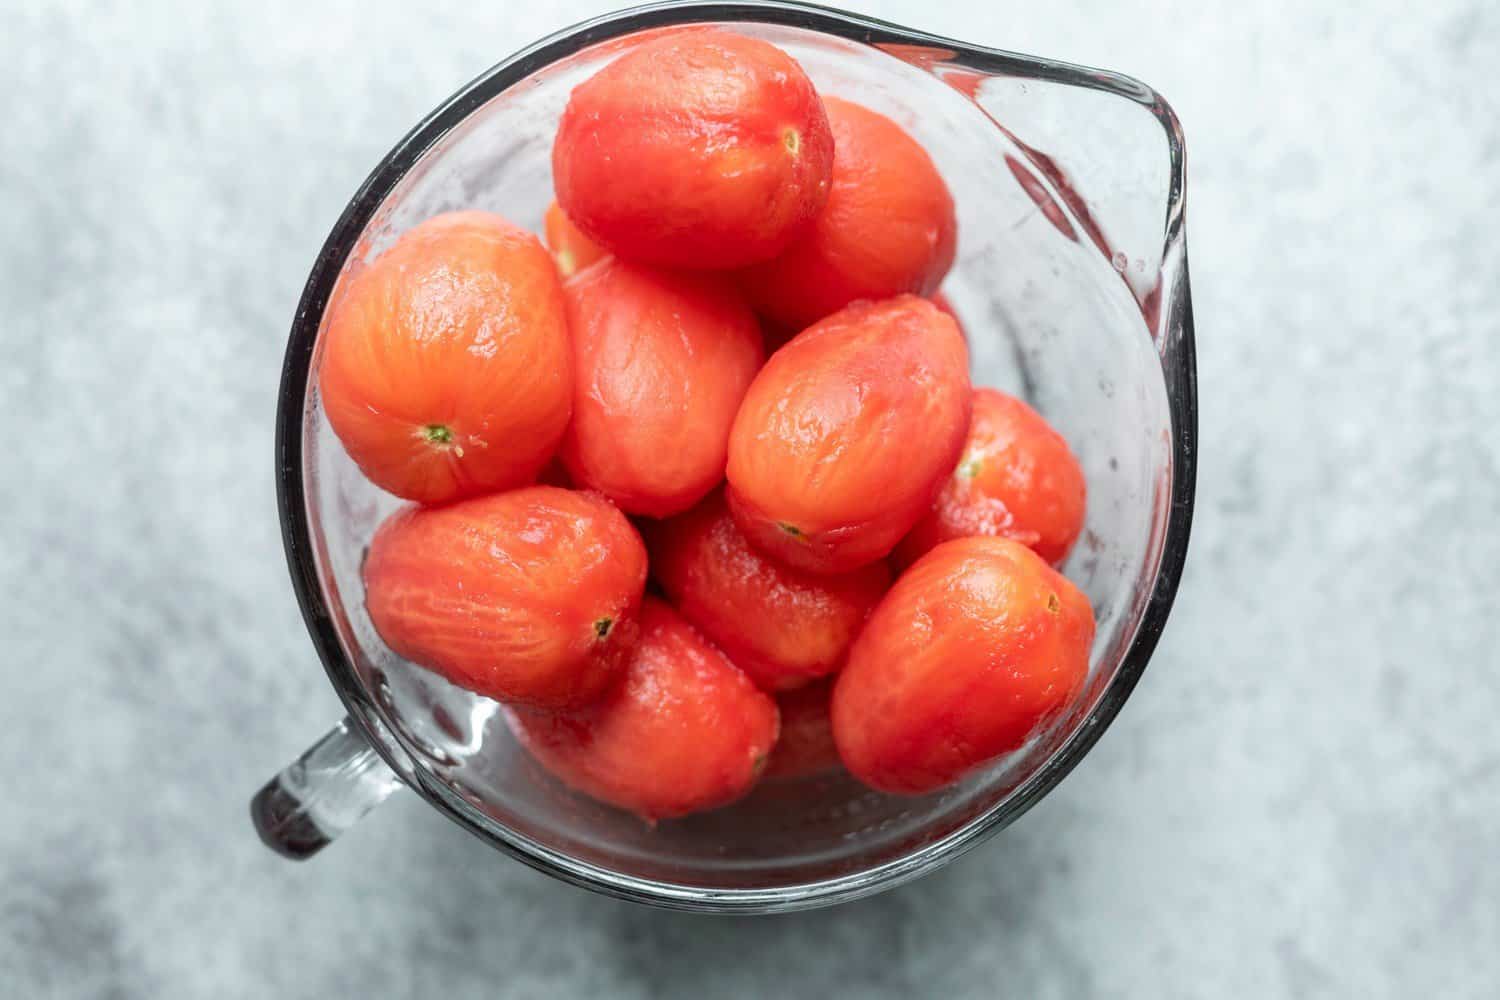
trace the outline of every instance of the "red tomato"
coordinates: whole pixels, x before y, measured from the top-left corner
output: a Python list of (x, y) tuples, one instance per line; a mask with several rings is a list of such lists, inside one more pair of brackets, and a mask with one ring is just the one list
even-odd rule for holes
[(956, 311), (948, 297), (943, 292), (939, 291), (928, 296), (930, 301), (942, 311), (953, 318), (959, 329), (960, 334), (964, 337), (966, 344), (968, 340), (967, 332), (962, 320)]
[(377, 531), (363, 567), (368, 612), (377, 631), (393, 651), (467, 689), (492, 698), (550, 708), (573, 707), (598, 697), (621, 673), (636, 635), (635, 617), (645, 584), (647, 554), (630, 522), (604, 498), (542, 485), (433, 508), (409, 508), (392, 515)]
[(572, 365), (562, 292), (551, 258), (535, 237), (493, 214), (466, 212), (440, 215), (410, 230), (370, 265), (350, 275), (332, 305), (322, 339), (320, 395), (329, 422), (352, 459), (375, 485), (399, 496), (424, 502), (437, 502), (529, 484), (552, 455), (569, 420), (572, 396)]
[(833, 735), (830, 714), (830, 700), (833, 686), (831, 680), (822, 680), (776, 696), (781, 719), (781, 735), (772, 753), (764, 774), (766, 780), (789, 779), (807, 777), (838, 769), (841, 765)]
[(544, 232), (547, 245), (552, 251), (559, 274), (564, 278), (569, 277), (607, 255), (605, 250), (592, 240), (567, 218), (555, 200), (546, 211), (544, 218)]
[(924, 299), (908, 295), (878, 303), (856, 303), (810, 327), (777, 351), (755, 378), (736, 417), (729, 444), (729, 502), (737, 523), (754, 544), (784, 563), (814, 572), (844, 572), (883, 558), (930, 506), (943, 480), (956, 464), (969, 421), (970, 397), (967, 350), (953, 320)]
[(954, 203), (945, 182), (925, 150), (892, 120), (860, 105), (830, 97), (823, 100), (836, 144), (829, 199), (810, 227), (777, 258), (742, 272), (742, 284), (757, 310), (784, 328), (801, 329), (859, 299), (884, 299), (902, 293), (933, 294), (954, 261), (957, 227)]
[(664, 34), (639, 44), (575, 89), (563, 114), (552, 155), (556, 196), (567, 216), (589, 236), (619, 256), (644, 263), (692, 269), (730, 268), (765, 260), (780, 252), (816, 214), (827, 198), (834, 143), (820, 99), (799, 64), (767, 42), (715, 30)]
[(763, 689), (773, 691), (795, 687), (837, 670), (869, 612), (890, 584), (889, 568), (881, 560), (845, 574), (816, 575), (777, 563), (752, 547), (733, 521), (722, 494), (717, 492), (689, 512), (645, 528), (653, 573), (679, 611), (719, 647)]
[(899, 794), (921, 794), (952, 784), (981, 766), (1019, 748), (1078, 695), (1086, 679), (1095, 621), (1088, 601), (1074, 585), (1026, 547), (1006, 539), (973, 536), (941, 544), (908, 569), (872, 613), (836, 683), (832, 704), (833, 731), (841, 758), (854, 776), (876, 789)]
[(974, 391), (971, 425), (962, 456), (942, 488), (933, 508), (898, 546), (894, 554), (898, 564), (908, 564), (942, 541), (972, 535), (990, 535), (1009, 538), (1027, 545), (1054, 565), (1067, 555), (1081, 531), (1085, 517), (1086, 487), (1083, 472), (1064, 438), (1027, 404), (995, 389), (981, 388)]
[(759, 690), (721, 653), (664, 603), (648, 596), (640, 611), (641, 636), (628, 663), (625, 679), (594, 704), (569, 714), (550, 714), (521, 709), (506, 712), (512, 731), (538, 762), (567, 785), (598, 800), (627, 809), (652, 822), (727, 805), (747, 793), (761, 774), (778, 734), (778, 714), (774, 702)]
[(573, 482), (602, 492), (629, 513), (661, 517), (687, 510), (723, 480), (730, 427), (748, 386), (764, 360), (758, 323), (735, 289), (721, 277), (649, 270), (611, 258), (576, 276), (566, 284), (569, 321), (574, 339), (576, 378), (573, 418), (560, 453)]

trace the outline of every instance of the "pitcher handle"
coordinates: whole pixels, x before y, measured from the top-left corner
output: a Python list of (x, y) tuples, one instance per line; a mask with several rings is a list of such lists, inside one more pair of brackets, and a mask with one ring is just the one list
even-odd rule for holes
[(401, 785), (400, 779), (360, 734), (347, 717), (273, 778), (253, 798), (250, 805), (252, 821), (262, 841), (276, 853), (294, 860), (308, 859), (353, 825)]

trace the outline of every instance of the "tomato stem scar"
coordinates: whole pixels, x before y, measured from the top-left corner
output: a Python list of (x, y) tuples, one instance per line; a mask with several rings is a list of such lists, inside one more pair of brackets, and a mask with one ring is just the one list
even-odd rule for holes
[(453, 433), (449, 427), (439, 424), (429, 424), (422, 428), (421, 433), (424, 439), (431, 444), (450, 444), (453, 440)]

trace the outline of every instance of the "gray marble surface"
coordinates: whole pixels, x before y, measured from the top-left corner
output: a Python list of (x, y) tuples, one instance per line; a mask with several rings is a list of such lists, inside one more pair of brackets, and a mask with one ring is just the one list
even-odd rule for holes
[(1500, 9), (1486, 0), (1236, 3), (1094, 0), (1066, 4), (882, 2), (860, 8), (950, 35), (1132, 72), (1167, 94), (1185, 122), (1191, 151), (1190, 226), (1201, 356), (1202, 440), (1198, 513), (1187, 581), (1160, 651), (1124, 714), (1074, 776), (1009, 832), (940, 874), (864, 903), (790, 918), (716, 920), (648, 911), (571, 889), (494, 855), (407, 796), (395, 799), (312, 864), (289, 865), (261, 849), (244, 820), (246, 796), (338, 713), (305, 637), (280, 554), (271, 477), (271, 423), (283, 338), (307, 267), (348, 195), (398, 135), (454, 88), (524, 42), (608, 5), (505, 1), (483, 4), (9, 4), (1, 20), (0, 407), (6, 432), (0, 471), (0, 628), (5, 683), (0, 698), (0, 994), (9, 997), (321, 997), (907, 995), (1053, 997), (1494, 996), (1500, 988), (1500, 531), (1500, 264)]

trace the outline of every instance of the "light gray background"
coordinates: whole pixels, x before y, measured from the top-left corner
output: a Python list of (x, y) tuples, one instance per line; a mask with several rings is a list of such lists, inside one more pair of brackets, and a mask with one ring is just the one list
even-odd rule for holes
[(290, 865), (262, 850), (245, 821), (246, 796), (339, 713), (306, 640), (283, 566), (271, 487), (271, 423), (284, 335), (307, 268), (346, 198), (393, 141), (449, 92), (520, 45), (609, 4), (498, 1), (406, 4), (8, 4), (0, 20), (0, 428), (0, 670), (0, 995), (11, 997), (659, 996), (908, 995), (1054, 997), (1493, 996), (1500, 985), (1500, 586), (1500, 432), (1500, 8), (1485, 0), (1238, 2), (883, 2), (856, 7), (973, 41), (1120, 69), (1159, 87), (1184, 119), (1191, 153), (1189, 213), (1201, 364), (1202, 440), (1198, 511), (1187, 579), (1161, 649), (1119, 721), (1063, 787), (1000, 838), (937, 876), (867, 902), (788, 919), (714, 920), (648, 911), (569, 889), (495, 855), (406, 796), (390, 803), (312, 864)]

